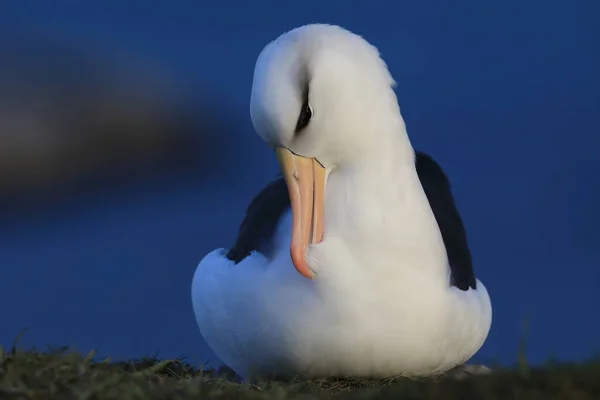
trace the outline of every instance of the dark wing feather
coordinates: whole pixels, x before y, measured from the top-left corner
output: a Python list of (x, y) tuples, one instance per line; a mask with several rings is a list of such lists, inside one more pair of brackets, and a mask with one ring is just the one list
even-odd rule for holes
[(476, 289), (476, 282), (472, 264), (472, 259), (467, 240), (466, 232), (452, 193), (450, 182), (440, 166), (434, 161), (432, 157), (422, 152), (416, 151), (416, 167), (418, 175), (438, 224), (446, 249), (451, 271), (452, 284), (461, 290)]
[[(416, 152), (416, 167), (418, 175), (440, 229), (447, 252), (451, 270), (452, 284), (462, 290), (468, 290), (469, 287), (476, 288), (475, 277), (473, 272), (471, 256), (467, 241), (466, 234), (460, 215), (456, 207), (448, 179), (439, 165), (428, 155), (422, 152)], [(258, 193), (248, 206), (245, 217), (239, 229), (236, 240), (226, 256), (237, 264), (247, 257), (253, 251), (258, 251), (268, 257), (272, 252), (274, 235), (279, 220), (282, 215), (290, 206), (289, 194), (283, 177), (278, 177)]]
[(289, 196), (284, 178), (281, 176), (269, 184), (256, 195), (247, 208), (245, 217), (240, 226), (236, 240), (234, 244), (227, 254), (227, 258), (233, 261), (237, 264), (245, 258), (253, 251), (257, 251), (268, 257), (272, 251), (273, 241), (275, 232), (279, 219), (290, 206), (290, 201)]

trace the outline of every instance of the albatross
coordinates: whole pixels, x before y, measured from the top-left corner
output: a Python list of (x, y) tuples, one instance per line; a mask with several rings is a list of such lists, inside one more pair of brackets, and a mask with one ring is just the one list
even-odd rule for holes
[(336, 25), (312, 24), (292, 29), (265, 46), (256, 62), (250, 99), (250, 115), (256, 134), (275, 151), (282, 174), (259, 192), (249, 205), (232, 248), (213, 250), (200, 261), (192, 280), (192, 305), (201, 335), (217, 356), (244, 379), (254, 376), (295, 376), (309, 378), (335, 376), (378, 378), (393, 376), (436, 376), (465, 363), (480, 349), (487, 337), (492, 321), (491, 301), (485, 286), (475, 277), (464, 227), (445, 172), (429, 154), (413, 150), (397, 100), (394, 80), (376, 48), (360, 36)]

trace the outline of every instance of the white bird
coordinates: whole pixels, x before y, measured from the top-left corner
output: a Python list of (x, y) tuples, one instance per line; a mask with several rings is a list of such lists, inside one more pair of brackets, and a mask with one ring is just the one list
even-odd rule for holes
[(395, 83), (377, 49), (361, 37), (338, 26), (315, 24), (292, 29), (267, 45), (256, 60), (250, 105), (251, 120), (258, 135), (275, 150), (284, 175), (264, 188), (249, 205), (235, 244), (229, 249), (217, 249), (202, 258), (192, 281), (192, 302), (199, 330), (209, 346), (223, 362), (244, 378), (267, 375), (311, 377), (346, 376), (377, 378), (392, 376), (436, 376), (466, 362), (481, 348), (491, 327), (492, 309), (487, 290), (474, 275), (466, 236), (446, 175), (431, 157), (412, 148), (394, 91)]

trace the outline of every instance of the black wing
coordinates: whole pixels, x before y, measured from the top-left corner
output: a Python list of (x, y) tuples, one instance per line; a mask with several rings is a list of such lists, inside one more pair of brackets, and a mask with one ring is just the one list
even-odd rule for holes
[(452, 285), (465, 291), (471, 288), (476, 289), (476, 281), (473, 269), (471, 255), (467, 240), (466, 232), (452, 193), (450, 182), (440, 166), (426, 153), (416, 151), (416, 169), (420, 180), (439, 227), (446, 249), (451, 271)]
[(284, 178), (281, 176), (269, 184), (256, 195), (247, 208), (245, 217), (240, 226), (236, 240), (227, 255), (228, 259), (233, 261), (237, 264), (247, 257), (251, 251), (257, 251), (268, 257), (271, 253), (273, 249), (274, 236), (277, 225), (280, 218), (285, 211), (290, 208), (290, 201), (289, 196)]
[[(471, 254), (468, 245), (465, 230), (459, 213), (456, 207), (448, 179), (439, 165), (428, 155), (422, 152), (416, 152), (416, 169), (425, 192), (440, 229), (447, 252), (451, 271), (452, 285), (466, 291), (470, 287), (477, 288), (472, 266)], [(278, 222), (281, 216), (290, 206), (289, 194), (283, 177), (278, 177), (261, 191), (251, 202), (247, 209), (245, 217), (241, 225), (235, 242), (227, 254), (227, 258), (237, 264), (249, 255), (251, 251), (257, 251), (269, 257), (273, 249), (273, 239)]]

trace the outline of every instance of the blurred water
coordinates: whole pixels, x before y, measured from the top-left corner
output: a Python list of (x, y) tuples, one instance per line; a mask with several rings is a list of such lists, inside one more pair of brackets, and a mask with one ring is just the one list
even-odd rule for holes
[(76, 196), (51, 212), (6, 218), (0, 227), (0, 304), (4, 304), (0, 342), (9, 345), (21, 328), (29, 327), (24, 344), (74, 344), (85, 350), (95, 347), (101, 355), (132, 357), (158, 352), (165, 357), (185, 355), (195, 362), (211, 358), (196, 329), (189, 299), (189, 285), (194, 268), (207, 250), (230, 243), (249, 199), (277, 170), (271, 153), (253, 134), (247, 113), (254, 60), (263, 46), (284, 31), (307, 22), (335, 22), (359, 33), (378, 46), (399, 84), (398, 97), (414, 145), (433, 154), (448, 171), (469, 233), (477, 272), (493, 296), (494, 318), (491, 335), (477, 358), (514, 362), (524, 316), (530, 319), (529, 357), (537, 363), (551, 356), (577, 360), (600, 349), (600, 322), (597, 317), (600, 278), (599, 214), (600, 186), (594, 154), (599, 143), (600, 79), (599, 3), (591, 0), (484, 3), (473, 1), (436, 1), (403, 3), (308, 0), (294, 4), (270, 1), (141, 5), (132, 2), (25, 6), (18, 2), (0, 4), (0, 27), (35, 31), (56, 37), (139, 55), (166, 65), (191, 90), (206, 86), (227, 103), (227, 117), (240, 134), (229, 138), (211, 180), (194, 173), (160, 176), (116, 191), (103, 190)]

